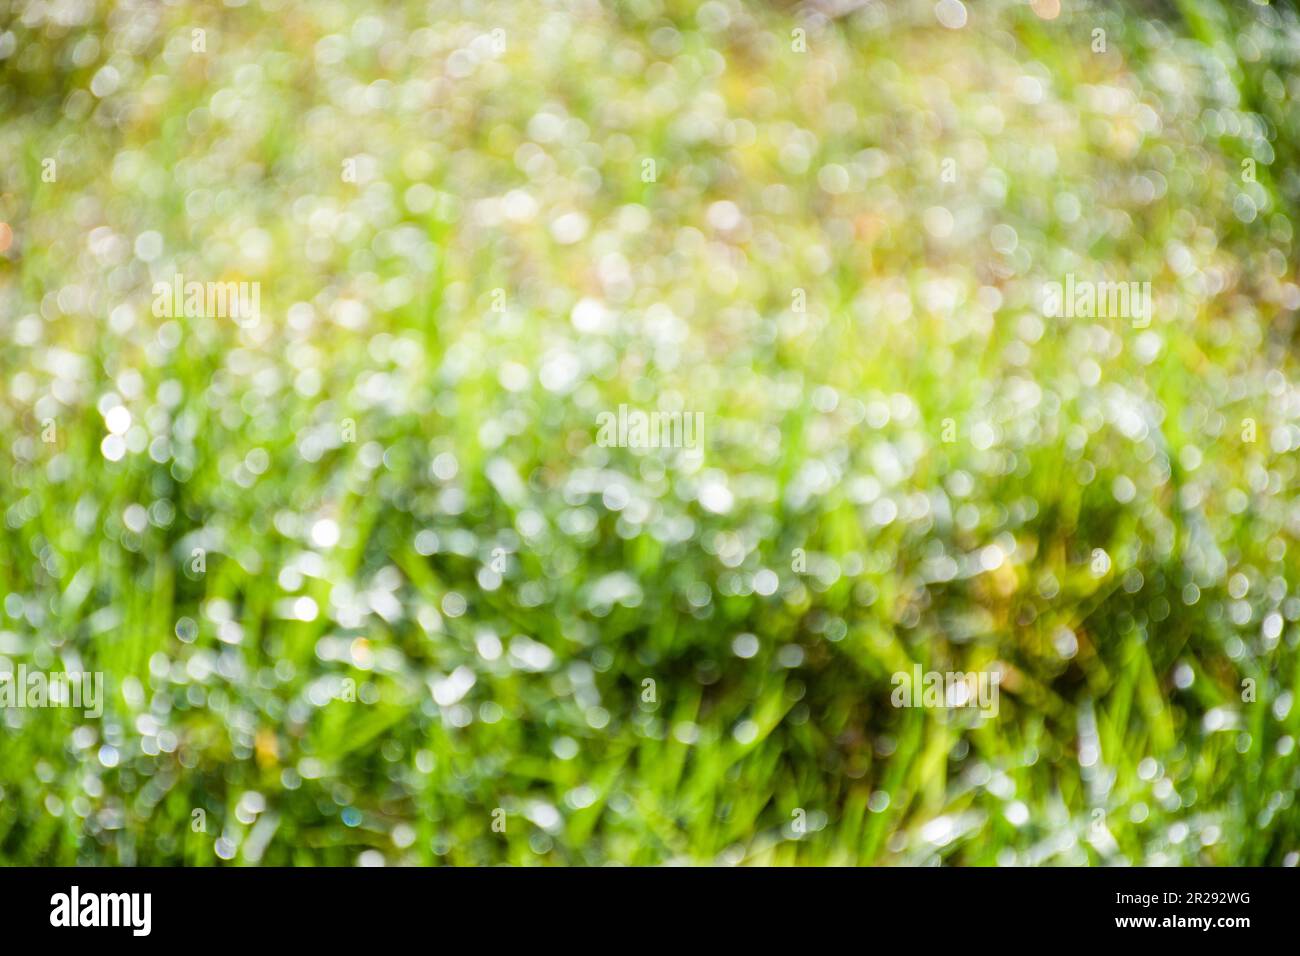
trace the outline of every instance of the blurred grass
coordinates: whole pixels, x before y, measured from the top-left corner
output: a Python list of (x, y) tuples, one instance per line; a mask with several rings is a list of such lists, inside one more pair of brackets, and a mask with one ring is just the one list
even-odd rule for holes
[[(1074, 4), (1050, 21), (1023, 4), (970, 4), (964, 29), (938, 27), (932, 4), (786, 8), (735, 3), (464, 7), (337, 4), (67, 6), (69, 24), (34, 3), (7, 6), (0, 61), (1, 218), (15, 234), (0, 262), (4, 446), (0, 656), (36, 668), (105, 671), (111, 695), (102, 721), (59, 710), (0, 714), (0, 861), (8, 863), (221, 863), (1296, 864), (1298, 856), (1294, 456), (1300, 441), (1294, 374), (1297, 21), (1285, 8), (1199, 4), (1146, 10)], [(890, 707), (891, 675), (918, 663), (935, 670), (1005, 669), (997, 719)], [(1154, 284), (1155, 322), (1041, 319), (1039, 285), (1067, 273)], [(621, 404), (705, 412), (705, 458), (596, 446), (594, 417)], [(176, 271), (204, 281), (261, 281), (261, 322), (153, 317), (150, 288)], [(145, 445), (112, 462), (103, 454), (105, 401), (126, 403)], [(553, 224), (572, 212), (586, 217), (585, 235), (565, 242)], [(570, 316), (587, 299), (609, 314), (591, 328)], [(158, 232), (164, 252), (146, 262), (136, 238)], [(300, 621), (282, 603), (303, 596), (317, 611)], [(990, 243), (995, 225), (1015, 229), (1014, 249)], [(498, 547), (510, 554), (502, 581), (487, 572)], [(756, 657), (732, 652), (744, 633), (759, 637)], [(763, 569), (780, 577), (774, 595), (754, 590)], [(193, 27), (207, 29), (207, 53), (190, 52)], [(41, 181), (42, 158), (58, 159), (58, 182)], [(359, 182), (340, 177), (343, 160), (359, 157)], [(1244, 157), (1257, 158), (1257, 184), (1240, 179)], [(441, 682), (474, 676), (460, 699)], [(337, 545), (312, 533), (335, 521)]]

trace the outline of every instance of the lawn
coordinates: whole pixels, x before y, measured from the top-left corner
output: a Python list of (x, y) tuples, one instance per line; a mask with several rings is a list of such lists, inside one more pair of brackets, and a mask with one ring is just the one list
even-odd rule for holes
[[(65, 707), (0, 707), (0, 864), (248, 865), (471, 864), (1296, 865), (1299, 860), (1300, 513), (1293, 494), (1300, 443), (1296, 348), (1300, 20), (1286, 7), (1241, 4), (913, 3), (464, 2), (0, 3), (0, 670), (103, 674), (103, 715)], [(995, 674), (997, 710), (896, 704), (897, 674)], [(599, 425), (622, 410), (701, 422), (694, 439), (655, 447)], [(1100, 294), (1045, 308), (1051, 284)], [(221, 299), (244, 282), (256, 310)]]

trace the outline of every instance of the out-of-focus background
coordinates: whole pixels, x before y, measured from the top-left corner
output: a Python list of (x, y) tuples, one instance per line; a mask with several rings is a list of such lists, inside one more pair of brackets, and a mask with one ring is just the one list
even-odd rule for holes
[[(0, 862), (30, 864), (1295, 864), (1300, 857), (1297, 667), (1300, 612), (1300, 392), (1295, 387), (1300, 27), (1289, 8), (1253, 3), (696, 3), (126, 2), (0, 1), (0, 671), (101, 672), (107, 684), (102, 718), (65, 708), (0, 708)], [(1039, 292), (1067, 278), (1151, 284), (1151, 319), (1051, 316)], [(998, 713), (891, 705), (895, 673), (999, 673)], [(606, 447), (596, 421), (620, 408), (702, 414), (703, 449)], [(258, 283), (257, 321), (155, 309), (154, 286), (199, 281)]]

